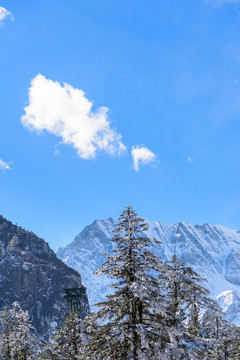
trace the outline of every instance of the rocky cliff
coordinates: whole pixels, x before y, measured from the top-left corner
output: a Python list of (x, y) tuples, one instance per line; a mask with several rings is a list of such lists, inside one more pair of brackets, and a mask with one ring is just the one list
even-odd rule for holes
[[(81, 277), (79, 273), (66, 265), (60, 260), (56, 256), (54, 252), (44, 240), (38, 237), (33, 233), (25, 230), (13, 224), (0, 216), (0, 310), (5, 306), (10, 306), (14, 301), (18, 301), (23, 309), (29, 311), (33, 324), (36, 328), (39, 334), (43, 336), (50, 332), (61, 320), (63, 314), (70, 309), (64, 298), (64, 288), (78, 287), (81, 286)], [(81, 315), (84, 317), (89, 310), (88, 299), (82, 301), (82, 308)]]

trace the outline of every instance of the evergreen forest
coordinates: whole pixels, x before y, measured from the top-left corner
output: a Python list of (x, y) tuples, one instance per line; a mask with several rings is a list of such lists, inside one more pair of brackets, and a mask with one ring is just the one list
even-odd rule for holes
[(83, 319), (75, 312), (65, 314), (60, 328), (54, 330), (50, 338), (43, 340), (38, 338), (29, 318), (28, 312), (21, 309), (20, 305), (16, 302), (9, 308), (4, 308), (1, 312), (0, 322), (2, 326), (0, 337), (2, 359), (23, 360), (51, 360), (55, 359), (74, 360), (148, 360), (152, 359), (161, 360), (196, 360), (200, 359), (211, 360), (235, 360), (240, 359), (240, 327), (224, 320), (224, 315), (215, 300), (211, 299), (209, 291), (205, 288), (203, 279), (174, 254), (170, 260), (165, 262), (149, 250), (149, 245), (157, 241), (143, 236), (148, 227), (144, 219), (139, 217), (132, 207), (127, 206), (120, 216), (119, 221), (113, 233), (114, 250), (109, 254), (105, 254), (106, 260), (96, 272), (99, 277), (103, 274), (112, 278), (114, 282), (111, 295), (107, 296), (106, 300), (97, 304), (98, 311), (90, 313)]

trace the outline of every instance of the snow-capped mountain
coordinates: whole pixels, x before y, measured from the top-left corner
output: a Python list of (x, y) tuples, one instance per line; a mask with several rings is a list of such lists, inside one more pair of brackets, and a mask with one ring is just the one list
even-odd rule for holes
[[(81, 277), (79, 273), (69, 267), (56, 257), (55, 253), (43, 239), (37, 237), (34, 233), (26, 231), (0, 216), (0, 311), (5, 306), (10, 307), (14, 301), (18, 301), (20, 305), (24, 310), (28, 310), (33, 324), (36, 328), (38, 333), (43, 336), (47, 335), (51, 328), (56, 326), (62, 318), (65, 312), (69, 311), (69, 306), (63, 297), (65, 288), (77, 287), (81, 286)], [(90, 310), (87, 299), (82, 302), (82, 317)]]
[[(214, 225), (206, 224), (199, 226), (182, 222), (175, 225), (171, 225), (159, 222), (152, 222), (145, 220), (149, 225), (149, 229), (146, 233), (147, 236), (161, 241), (161, 244), (155, 244), (151, 245), (151, 251), (160, 256), (165, 261), (171, 257), (174, 253), (204, 278), (206, 279), (205, 285), (211, 293), (212, 297), (217, 298), (224, 310), (228, 319), (235, 322), (240, 322), (240, 231), (229, 229), (219, 225)], [(114, 225), (119, 221), (114, 219), (110, 218), (101, 221), (97, 220), (90, 225), (86, 226), (82, 232), (75, 237), (74, 241), (64, 248), (59, 249), (56, 255), (67, 264), (81, 273), (83, 283), (87, 288), (89, 301), (91, 306), (94, 304), (103, 300), (105, 295), (111, 291), (110, 285), (111, 283), (110, 279), (104, 276), (98, 277), (93, 272), (105, 261), (105, 257), (100, 252), (110, 253), (113, 243), (110, 241), (113, 235)]]

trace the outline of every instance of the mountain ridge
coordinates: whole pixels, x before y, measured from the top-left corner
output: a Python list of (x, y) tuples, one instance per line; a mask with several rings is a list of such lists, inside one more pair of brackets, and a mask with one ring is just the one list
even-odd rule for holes
[[(200, 276), (207, 279), (205, 285), (209, 290), (212, 296), (218, 299), (219, 303), (224, 304), (225, 313), (227, 318), (234, 322), (240, 321), (240, 231), (227, 228), (221, 225), (214, 225), (206, 223), (202, 225), (193, 225), (183, 221), (173, 225), (145, 220), (149, 224), (149, 229), (145, 233), (146, 236), (159, 240), (163, 243), (158, 245), (151, 242), (150, 250), (161, 257), (163, 261), (169, 260), (174, 253), (188, 265), (192, 267)], [(100, 220), (95, 220), (92, 224), (88, 225), (77, 235), (73, 241), (65, 247), (58, 250), (57, 256), (67, 264), (81, 272), (83, 280), (83, 285), (87, 283), (89, 299), (91, 306), (95, 303), (103, 300), (110, 290), (111, 280), (105, 277), (98, 278), (93, 273), (105, 260), (104, 256), (99, 254), (99, 252), (110, 253), (113, 246), (111, 239), (113, 235), (114, 226), (118, 223), (118, 220), (111, 218)], [(234, 314), (233, 308), (239, 310)]]

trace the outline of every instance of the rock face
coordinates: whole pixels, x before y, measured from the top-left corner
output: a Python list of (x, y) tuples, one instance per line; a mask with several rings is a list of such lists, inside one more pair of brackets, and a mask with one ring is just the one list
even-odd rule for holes
[[(47, 335), (60, 321), (64, 313), (69, 311), (69, 306), (63, 297), (65, 288), (77, 287), (81, 286), (81, 276), (77, 271), (72, 269), (59, 260), (49, 246), (44, 240), (39, 238), (33, 233), (25, 230), (13, 224), (0, 216), (0, 310), (5, 306), (10, 306), (14, 301), (18, 301), (23, 309), (29, 311), (33, 324), (41, 336)], [(89, 310), (87, 297), (82, 303), (82, 316), (85, 316)]]
[[(220, 303), (224, 305), (224, 310), (228, 319), (234, 322), (240, 321), (240, 233), (236, 230), (231, 230), (219, 225), (213, 225), (207, 224), (194, 226), (190, 224), (181, 222), (175, 225), (170, 225), (159, 222), (152, 222), (146, 221), (149, 225), (149, 230), (144, 234), (151, 238), (155, 238), (163, 243), (151, 245), (151, 251), (160, 256), (165, 261), (171, 258), (174, 253), (191, 267), (204, 278), (207, 279), (205, 285), (209, 290), (214, 298), (218, 298)], [(95, 221), (84, 229), (67, 247), (58, 249), (57, 256), (70, 266), (81, 272), (84, 286), (87, 284), (89, 301), (91, 306), (96, 303), (104, 300), (105, 295), (111, 291), (110, 286), (111, 282), (109, 278), (103, 277), (98, 278), (93, 272), (105, 261), (105, 257), (99, 254), (100, 251), (108, 253), (112, 250), (112, 239), (114, 226), (118, 221), (114, 219), (110, 218), (99, 221)]]

